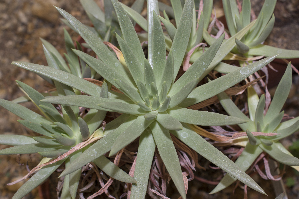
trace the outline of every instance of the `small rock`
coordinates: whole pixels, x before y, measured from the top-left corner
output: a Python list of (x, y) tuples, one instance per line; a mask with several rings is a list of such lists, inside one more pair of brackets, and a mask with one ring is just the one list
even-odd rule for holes
[(18, 13), (18, 17), (20, 21), (24, 24), (27, 24), (28, 23), (28, 19), (24, 13), (25, 12), (19, 11)]

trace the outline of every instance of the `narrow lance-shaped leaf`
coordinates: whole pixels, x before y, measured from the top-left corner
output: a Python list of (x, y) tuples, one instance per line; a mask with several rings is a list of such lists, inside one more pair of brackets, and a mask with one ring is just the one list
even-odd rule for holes
[[(75, 199), (77, 194), (77, 191), (81, 175), (81, 170), (78, 170), (70, 174), (69, 175), (69, 188), (72, 199)], [(71, 155), (70, 159), (71, 164), (72, 162), (76, 162), (77, 158), (82, 154), (81, 150), (78, 151), (72, 154), (72, 157)]]
[(262, 130), (264, 127), (264, 122), (263, 120), (264, 116), (263, 112), (264, 114), (265, 102), (265, 97), (266, 96), (262, 95), (257, 106), (255, 116), (255, 123), (257, 127), (257, 122), (259, 122), (261, 126)]
[(279, 140), (288, 136), (299, 130), (299, 121), (296, 122), (288, 127), (283, 129), (277, 130), (277, 135), (273, 137), (271, 137), (273, 141)]
[(173, 54), (174, 62), (174, 77), (176, 77), (179, 69), (183, 60), (183, 59), (185, 55), (186, 54), (181, 52), (186, 52), (187, 47), (191, 31), (192, 23), (192, 12), (194, 4), (195, 3), (191, 0), (186, 0), (181, 18), (178, 24), (178, 27), (172, 44), (170, 52), (174, 53)]
[(26, 136), (21, 135), (17, 135), (3, 134), (5, 135), (0, 135), (0, 144), (7, 145), (17, 146), (18, 145), (33, 144), (37, 143), (33, 138)]
[(145, 57), (136, 32), (130, 19), (128, 15), (125, 11), (123, 7), (121, 5), (117, 0), (112, 0), (113, 4), (114, 7), (117, 14), (119, 23), (122, 31), (122, 35), (127, 44), (132, 51), (135, 56), (140, 64), (140, 68), (143, 69), (143, 62), (142, 62)]
[(242, 123), (246, 122), (250, 119), (245, 120), (240, 118), (229, 116), (224, 115), (216, 113), (204, 111), (199, 111), (190, 109), (182, 108), (178, 108), (169, 111), (170, 116), (171, 116), (177, 119), (181, 122), (192, 124), (207, 126), (213, 126), (228, 125)]
[(252, 86), (249, 86), (247, 89), (248, 106), (250, 119), (253, 121), (254, 121), (256, 109), (259, 101), (259, 98), (256, 92)]
[(129, 144), (142, 134), (143, 132), (153, 121), (153, 119), (146, 120), (144, 117), (145, 116), (139, 116), (134, 122), (117, 137), (116, 140), (111, 148), (111, 150), (109, 156), (111, 156), (115, 154), (120, 150)]
[(101, 170), (111, 177), (122, 182), (131, 183), (136, 183), (136, 180), (130, 176), (113, 163), (108, 159), (104, 156), (101, 156), (94, 160), (93, 161)]
[(291, 88), (292, 80), (292, 73), (291, 64), (289, 63), (287, 68), (276, 90), (272, 101), (266, 114), (264, 119), (265, 123), (269, 123), (276, 115), (278, 115), (282, 108), (287, 98)]
[(284, 115), (284, 111), (283, 111), (279, 114), (269, 123), (268, 132), (273, 132), (280, 123)]
[(182, 129), (182, 125), (179, 121), (168, 114), (158, 114), (157, 119), (156, 119), (159, 123), (162, 126), (166, 129), (171, 130), (180, 130)]
[[(248, 119), (246, 115), (244, 115), (231, 99), (229, 97), (225, 92), (223, 92), (217, 95), (219, 99), (222, 106), (229, 115), (240, 118), (245, 120)], [(245, 123), (239, 124), (238, 124), (242, 129), (244, 131), (248, 130), (250, 131), (254, 131), (256, 130), (254, 122), (251, 120)]]
[(139, 140), (139, 144), (136, 162), (134, 174), (134, 179), (136, 179), (137, 183), (138, 184), (132, 184), (132, 186), (130, 198), (133, 199), (137, 199), (144, 198), (146, 194), (148, 181), (149, 181), (149, 175), (152, 163), (156, 145), (154, 141), (153, 136), (150, 130), (146, 129), (141, 135)]
[(99, 20), (103, 22), (105, 22), (105, 16), (103, 12), (96, 3), (95, 1), (91, 0), (80, 0), (80, 2), (82, 5), (84, 9), (85, 10), (91, 14)]
[(190, 94), (187, 99), (183, 101), (180, 105), (180, 106), (185, 107), (192, 105), (207, 99), (225, 90), (239, 82), (260, 69), (264, 66), (272, 61), (275, 57), (276, 56), (267, 58), (264, 59), (259, 61), (245, 67), (240, 67), (239, 69), (232, 72), (215, 80), (214, 80), (194, 89)]
[(101, 89), (100, 87), (87, 81), (68, 73), (63, 71), (48, 67), (40, 65), (24, 62), (13, 62), (12, 64), (16, 65), (17, 66), (28, 70), (48, 77), (52, 79), (82, 91), (90, 95), (92, 95), (99, 96)]
[[(146, 31), (148, 30), (147, 24), (147, 20), (141, 15), (133, 9), (120, 2), (121, 5), (124, 9), (132, 18), (133, 19), (134, 19), (141, 28)], [(135, 2), (137, 2), (136, 0)]]
[(299, 56), (299, 51), (297, 50), (288, 50), (274, 47), (266, 45), (264, 45), (260, 44), (249, 50), (248, 55), (256, 55), (271, 56), (277, 55), (277, 58), (283, 59), (287, 59), (298, 58)]
[(192, 81), (187, 84), (183, 87), (182, 87), (180, 91), (179, 91), (175, 94), (171, 96), (170, 95), (171, 99), (170, 104), (169, 103), (169, 108), (172, 108), (176, 106), (181, 103), (181, 102), (187, 98), (187, 97), (192, 91), (196, 86), (198, 84), (198, 80), (196, 79)]
[(35, 144), (28, 144), (16, 146), (8, 148), (7, 148), (0, 150), (0, 155), (4, 155), (21, 154), (30, 154), (34, 153), (47, 151), (50, 150), (54, 150), (54, 147), (52, 146), (47, 146), (43, 144), (37, 143), (38, 144), (33, 143)]
[(182, 198), (186, 199), (186, 196), (184, 183), (180, 164), (175, 147), (169, 133), (169, 130), (167, 130), (162, 127), (157, 123), (155, 122), (149, 127), (151, 127), (153, 136), (159, 152), (164, 164), (172, 179)]
[(164, 25), (170, 38), (172, 39), (170, 40), (173, 40), (176, 33), (176, 29), (177, 30), (173, 24), (169, 21), (168, 20), (163, 18), (164, 17), (159, 16), (159, 17), (161, 21)]
[[(237, 160), (234, 165), (237, 167), (242, 171), (246, 171), (253, 163), (256, 159), (256, 158), (264, 151), (257, 146), (256, 146), (249, 144), (248, 143), (242, 153)], [(237, 177), (231, 174), (235, 174), (229, 172), (229, 176), (227, 173), (224, 177), (220, 182), (210, 193), (211, 194), (217, 193), (218, 192), (224, 189), (229, 186), (238, 179), (235, 178)], [(260, 192), (265, 194), (261, 188), (257, 185), (260, 190), (262, 190), (262, 192), (258, 190)], [(245, 181), (244, 183), (248, 185)]]
[(235, 25), (234, 20), (233, 11), (232, 13), (230, 2), (233, 2), (229, 0), (223, 0), (222, 2), (226, 20), (229, 31), (231, 36), (234, 36), (236, 33)]
[(78, 123), (79, 125), (82, 138), (83, 141), (89, 138), (89, 129), (87, 123), (80, 117), (78, 117)]
[(242, 5), (242, 14), (243, 26), (247, 26), (250, 22), (251, 14), (251, 4), (250, 0), (243, 0)]
[(35, 132), (45, 136), (51, 137), (52, 135), (47, 131), (43, 128), (42, 127), (40, 123), (36, 123), (31, 121), (25, 120), (18, 120), (19, 124), (20, 122), (21, 124)]

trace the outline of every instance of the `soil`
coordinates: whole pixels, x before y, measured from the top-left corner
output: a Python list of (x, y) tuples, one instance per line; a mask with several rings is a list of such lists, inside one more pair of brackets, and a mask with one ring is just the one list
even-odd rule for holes
[[(21, 81), (40, 91), (48, 90), (48, 85), (37, 75), (19, 68), (11, 64), (12, 61), (25, 61), (43, 65), (47, 65), (43, 51), (42, 44), (39, 38), (43, 38), (53, 44), (62, 55), (65, 51), (63, 37), (63, 28), (67, 29), (74, 40), (79, 36), (72, 31), (61, 22), (59, 14), (52, 5), (54, 5), (64, 9), (85, 24), (91, 25), (83, 9), (78, 0), (0, 0), (0, 98), (8, 100), (13, 100), (23, 95), (16, 85), (15, 80)], [(276, 23), (272, 33), (266, 43), (281, 48), (299, 50), (299, 39), (297, 35), (299, 31), (299, 0), (278, 0), (275, 10)], [(39, 161), (41, 157), (38, 155), (12, 155), (10, 156), (0, 156), (0, 199), (10, 199), (20, 186), (22, 182), (12, 186), (5, 185), (27, 174), (26, 163), (31, 170)], [(231, 187), (218, 194), (212, 195), (207, 194), (213, 189), (214, 185), (208, 185), (194, 180), (190, 185), (188, 198), (200, 199), (225, 198), (243, 198), (243, 190), (237, 188), (234, 195)], [(0, 130), (1, 134), (11, 134), (34, 135), (34, 133), (22, 127), (17, 121), (18, 117), (2, 108), (0, 108)], [(286, 113), (292, 116), (298, 116), (299, 80), (298, 76), (294, 74), (292, 93), (285, 107)], [(299, 177), (297, 172), (288, 168), (287, 173), (284, 177), (284, 183), (290, 178), (294, 180), (294, 185), (287, 188), (288, 198), (298, 198), (299, 192)], [(271, 183), (262, 180), (257, 175), (253, 176), (269, 195), (269, 198), (275, 198)], [(211, 180), (215, 180), (217, 176), (213, 172), (199, 171), (201, 177)], [(24, 198), (29, 199), (38, 199), (42, 197), (39, 194), (38, 187)], [(298, 133), (282, 142), (287, 147), (299, 137)], [(249, 189), (249, 198), (268, 198), (250, 189)], [(255, 10), (256, 14), (260, 11), (261, 1), (255, 0), (251, 2)], [(56, 198), (55, 185), (51, 185), (52, 198)], [(23, 104), (30, 109), (36, 110), (33, 105), (29, 103)], [(127, 0), (121, 2), (128, 3), (133, 0)], [(170, 198), (177, 198), (174, 193)], [(96, 2), (101, 6), (101, 0)], [(7, 147), (1, 145), (0, 149)]]

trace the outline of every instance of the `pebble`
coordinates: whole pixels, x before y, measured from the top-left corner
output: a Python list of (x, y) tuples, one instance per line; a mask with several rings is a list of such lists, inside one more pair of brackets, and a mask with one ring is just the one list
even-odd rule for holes
[(32, 14), (35, 16), (39, 17), (39, 18), (47, 21), (52, 23), (56, 23), (59, 22), (59, 14), (58, 12), (53, 5), (53, 1), (47, 1), (37, 0), (35, 4), (33, 5), (32, 10)]

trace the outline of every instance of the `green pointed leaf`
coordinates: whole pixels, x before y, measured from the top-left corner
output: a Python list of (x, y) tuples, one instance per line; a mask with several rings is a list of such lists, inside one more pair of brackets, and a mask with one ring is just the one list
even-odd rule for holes
[(266, 96), (262, 95), (259, 101), (256, 109), (255, 118), (255, 123), (256, 127), (258, 122), (259, 122), (261, 127), (261, 131), (264, 127), (264, 120), (263, 122), (264, 115), (265, 101), (265, 97)]
[(297, 50), (288, 50), (274, 47), (266, 45), (264, 45), (260, 44), (249, 50), (248, 55), (257, 55), (270, 56), (277, 55), (277, 58), (282, 59), (287, 59), (298, 58), (299, 56), (299, 51)]
[(64, 177), (62, 188), (61, 192), (61, 196), (60, 197), (64, 199), (71, 199), (70, 190), (69, 191), (70, 176), (68, 175)]
[(157, 13), (153, 12), (153, 21), (152, 44), (152, 61), (151, 65), (153, 69), (157, 85), (160, 85), (161, 81), (165, 81), (162, 77), (166, 62), (166, 48), (164, 36), (160, 21), (157, 15), (160, 13)]
[(238, 69), (239, 67), (224, 63), (225, 62), (221, 62), (213, 69), (216, 71), (220, 73), (226, 73), (224, 74), (232, 72)]
[(261, 143), (265, 144), (263, 145), (271, 146), (273, 143), (273, 141), (265, 139), (260, 139)]
[(67, 125), (57, 122), (54, 123), (54, 124), (61, 128), (69, 137), (73, 137), (74, 135), (74, 133), (71, 128)]
[(206, 70), (214, 58), (224, 38), (224, 35), (218, 39), (217, 40), (208, 50), (204, 52), (202, 56), (198, 58), (182, 76), (173, 84), (169, 93), (170, 96), (174, 94), (174, 93), (178, 93), (184, 86), (193, 81), (196, 80), (200, 81), (199, 77), (202, 77), (203, 72)]
[(51, 54), (56, 61), (58, 61), (57, 65), (58, 64), (59, 64), (63, 70), (68, 71), (66, 72), (70, 72), (70, 71), (68, 67), (63, 58), (53, 45), (50, 44), (50, 43), (43, 39), (41, 39), (42, 42), (44, 46)]
[(69, 34), (65, 28), (64, 30), (64, 35), (65, 45), (67, 53), (67, 55), (69, 59), (69, 64), (73, 66), (71, 67), (70, 67), (72, 74), (76, 75), (76, 76), (80, 77), (80, 66), (79, 61), (77, 55), (71, 50), (74, 49), (75, 49), (75, 47), (70, 35)]
[(153, 119), (149, 119), (147, 120), (143, 117), (145, 116), (139, 116), (128, 128), (124, 129), (123, 130), (121, 134), (119, 135), (111, 148), (111, 150), (109, 156), (111, 156), (115, 154), (120, 150), (125, 147), (133, 141), (142, 134), (147, 127), (153, 122)]
[(38, 153), (44, 157), (51, 158), (56, 158), (61, 155), (69, 151), (65, 149), (55, 149), (55, 150), (40, 152)]
[(204, 30), (208, 30), (207, 29), (210, 23), (210, 20), (213, 7), (213, 1), (204, 1), (203, 13), (202, 16), (204, 20)]
[[(170, 54), (168, 55), (166, 65), (165, 65), (162, 77), (161, 82), (159, 85), (158, 89), (161, 93), (162, 91), (162, 89), (164, 89), (163, 94), (160, 93), (160, 100), (163, 100), (164, 97), (164, 100), (174, 80), (173, 71), (174, 73), (174, 61), (172, 53), (168, 53)], [(165, 84), (165, 88), (163, 88), (163, 84)]]
[[(131, 17), (136, 21), (136, 22), (143, 30), (148, 31), (147, 22), (147, 20), (141, 15), (133, 9), (132, 10), (133, 6), (132, 4), (132, 8), (131, 8), (120, 2), (119, 2), (124, 9), (130, 16)], [(135, 2), (137, 2), (136, 0)]]
[(251, 132), (247, 130), (246, 133), (250, 144), (253, 145), (257, 145), (258, 143), (258, 141)]
[(57, 8), (57, 9), (63, 17), (67, 19), (70, 24), (74, 27), (83, 38), (86, 42), (101, 59), (105, 65), (107, 65), (116, 69), (120, 75), (126, 77), (127, 80), (129, 78), (128, 77), (124, 68), (121, 64), (117, 59), (113, 53), (109, 50), (98, 36), (88, 29), (86, 29), (84, 25), (68, 13), (65, 11), (59, 8)]
[(61, 177), (71, 173), (79, 169), (86, 164), (103, 155), (108, 152), (118, 136), (126, 129), (132, 124), (136, 117), (127, 115), (128, 114), (122, 114), (121, 116), (106, 125), (105, 130), (105, 136), (98, 141), (94, 144), (92, 145), (81, 154), (76, 162), (72, 163), (71, 164), (68, 168), (66, 168), (60, 176)]
[(98, 86), (80, 78), (66, 72), (52, 68), (40, 65), (23, 62), (13, 62), (12, 64), (16, 65), (17, 66), (39, 74), (41, 74), (50, 78), (57, 81), (82, 91), (90, 95), (92, 95), (99, 96), (99, 95), (101, 88)]
[(40, 134), (43, 135), (50, 137), (53, 136), (50, 133), (43, 128), (42, 128), (41, 124), (25, 120), (18, 120), (19, 124), (20, 122), (21, 124), (35, 132)]
[[(137, 80), (141, 81), (142, 83), (144, 82), (143, 75), (144, 69), (144, 65), (143, 67), (144, 61), (143, 63), (144, 58), (139, 58), (143, 61), (139, 61), (134, 51), (129, 47), (128, 43), (124, 40), (117, 34), (116, 36), (117, 40), (125, 59), (127, 67), (128, 67), (133, 78), (136, 84), (137, 84)], [(140, 43), (139, 46), (141, 47)]]
[(286, 128), (277, 130), (276, 134), (277, 132), (277, 135), (272, 137), (271, 136), (271, 140), (272, 140), (276, 141), (286, 137), (290, 135), (299, 130), (299, 121), (296, 122), (290, 126)]
[(160, 106), (160, 104), (159, 99), (155, 96), (154, 98), (153, 96), (151, 107), (153, 110), (157, 110)]
[(212, 126), (229, 125), (234, 124), (243, 123), (248, 121), (248, 118), (246, 119), (237, 118), (237, 117), (228, 116), (216, 113), (204, 111), (199, 111), (190, 109), (182, 108), (176, 108), (178, 109), (173, 109), (169, 111), (170, 116), (171, 116), (177, 119), (181, 122), (192, 124), (207, 126)]
[(65, 146), (72, 146), (76, 144), (76, 140), (68, 138), (68, 137), (61, 135), (53, 135), (54, 138), (60, 143)]
[(255, 24), (250, 31), (246, 37), (246, 41), (248, 41), (245, 43), (248, 43), (254, 40), (258, 35), (260, 29), (261, 29), (263, 18), (263, 13), (261, 13), (257, 19)]
[(198, 27), (196, 31), (195, 38), (196, 36), (196, 39), (192, 46), (190, 47), (193, 48), (197, 45), (202, 42), (203, 38), (204, 22), (204, 18), (202, 14), (198, 23)]
[(260, 145), (258, 146), (262, 149), (267, 153), (274, 159), (281, 163), (286, 164), (284, 165), (295, 166), (299, 166), (299, 159), (297, 158), (287, 154), (281, 151), (276, 143), (274, 143), (270, 146), (264, 145)]
[(172, 40), (173, 40), (176, 33), (176, 29), (177, 30), (173, 24), (168, 20), (163, 18), (164, 17), (159, 16), (159, 17), (161, 21), (165, 27), (169, 36), (171, 39)]
[(7, 145), (17, 146), (17, 145), (34, 144), (38, 143), (32, 138), (27, 136), (19, 135), (2, 134), (1, 136), (0, 134), (0, 144)]
[(152, 111), (152, 112), (145, 114), (144, 117), (146, 119), (155, 119), (157, 117), (158, 113), (157, 111)]
[(159, 114), (158, 115), (156, 120), (160, 123), (159, 124), (162, 126), (166, 129), (171, 130), (181, 130), (182, 128), (182, 124), (176, 119), (172, 117), (168, 114), (165, 114), (161, 113)]
[(47, 146), (43, 144), (38, 143), (36, 144), (29, 144), (16, 146), (8, 148), (7, 148), (0, 150), (0, 155), (4, 155), (21, 154), (30, 154), (40, 152), (49, 151), (47, 150), (52, 150), (54, 149), (53, 146)]
[(101, 156), (94, 160), (93, 161), (101, 170), (111, 177), (122, 182), (131, 183), (136, 183), (136, 180), (130, 176), (113, 163), (108, 159), (104, 156)]
[(198, 87), (191, 92), (187, 99), (183, 101), (180, 105), (180, 106), (185, 107), (192, 105), (207, 99), (221, 92), (222, 92), (232, 86), (241, 81), (253, 73), (257, 71), (267, 64), (271, 62), (275, 57), (276, 56), (272, 57), (269, 57), (249, 65), (245, 67), (240, 67), (239, 69), (232, 72), (228, 74), (207, 83), (203, 85)]
[(155, 122), (149, 127), (152, 129), (152, 133), (156, 144), (160, 155), (166, 168), (172, 179), (178, 191), (182, 197), (182, 198), (186, 199), (185, 187), (184, 184), (181, 167), (180, 164), (175, 147), (169, 133), (169, 130), (167, 130), (162, 127), (157, 123)]
[(250, 119), (253, 121), (254, 121), (256, 112), (257, 106), (259, 102), (259, 98), (256, 92), (252, 86), (249, 86), (247, 89), (248, 106)]
[(183, 102), (196, 86), (198, 84), (198, 80), (197, 79), (190, 82), (183, 87), (182, 87), (180, 91), (179, 91), (175, 94), (173, 96), (169, 96), (171, 97), (170, 105), (169, 103), (169, 108), (172, 108), (176, 106), (182, 102)]
[(150, 90), (150, 89), (152, 82), (156, 82), (154, 73), (152, 68), (147, 59), (144, 59), (144, 73), (145, 79), (144, 77), (145, 83), (145, 85), (148, 90)]
[(223, 0), (222, 2), (226, 20), (230, 35), (233, 36), (236, 34), (234, 15), (231, 9), (230, 1), (231, 2), (233, 1), (227, 0)]
[(194, 4), (195, 3), (191, 0), (187, 0), (185, 3), (182, 15), (180, 21), (177, 21), (178, 25), (178, 26), (175, 37), (174, 37), (170, 52), (172, 52), (172, 53), (174, 60), (174, 77), (176, 77), (182, 62), (185, 55), (186, 54), (181, 52), (186, 52), (191, 31), (192, 23), (192, 18), (193, 14), (192, 12)]
[(171, 6), (172, 6), (175, 18), (175, 21), (178, 22), (181, 20), (182, 12), (183, 12), (182, 5), (180, 0), (171, 0)]
[[(257, 146), (255, 146), (248, 144), (247, 144), (241, 155), (239, 157), (235, 163), (234, 166), (238, 168), (238, 170), (245, 171), (251, 166), (256, 159), (256, 158), (264, 151)], [(229, 172), (230, 175), (226, 174), (224, 177), (220, 182), (210, 193), (211, 194), (217, 193), (218, 192), (226, 188), (231, 185), (231, 184), (237, 180), (235, 175), (232, 175), (236, 173), (231, 173)], [(257, 186), (259, 189), (260, 190), (254, 189), (260, 192), (265, 194), (261, 188), (257, 185)], [(242, 182), (248, 185), (248, 183), (243, 181)]]
[(141, 96), (143, 99), (144, 101), (149, 95), (148, 90), (146, 88), (144, 84), (139, 81), (137, 81), (137, 86), (139, 90), (139, 92)]
[(280, 123), (284, 115), (284, 111), (283, 111), (275, 117), (269, 124), (269, 126), (267, 132), (273, 132), (277, 127)]
[(157, 14), (159, 13), (158, 2), (157, 0), (151, 0), (147, 1), (147, 15), (148, 25), (147, 23), (148, 29), (148, 60), (151, 66), (153, 67), (153, 50), (154, 52), (153, 45), (154, 41), (153, 38), (154, 30), (155, 32), (154, 26), (154, 22), (153, 13), (156, 12)]
[[(263, 31), (270, 19), (273, 13), (276, 3), (277, 0), (265, 0), (265, 1), (262, 8), (260, 12), (261, 13), (263, 14), (263, 19), (261, 28), (259, 32), (259, 34)], [(259, 18), (260, 16), (262, 14), (259, 14)]]
[(150, 170), (151, 168), (156, 145), (154, 141), (153, 136), (150, 130), (146, 129), (145, 132), (140, 135), (139, 144), (136, 162), (134, 174), (134, 179), (136, 179), (137, 183), (138, 184), (132, 184), (132, 186), (130, 198), (133, 199), (137, 199), (144, 198), (146, 194), (149, 177)]
[(52, 120), (55, 121), (66, 124), (66, 122), (62, 116), (61, 115), (55, 107), (54, 110), (51, 106), (51, 109), (49, 106), (39, 105)]
[[(72, 199), (75, 199), (77, 194), (77, 191), (81, 175), (81, 171), (80, 169), (70, 174), (69, 175), (69, 186), (70, 192)], [(70, 159), (71, 164), (72, 162), (76, 162), (78, 157), (83, 153), (80, 151), (78, 151), (73, 154), (72, 155)], [(68, 164), (67, 166), (69, 166)]]
[(103, 12), (99, 7), (94, 0), (80, 0), (80, 2), (82, 5), (85, 11), (93, 15), (94, 17), (103, 22), (105, 22), (105, 16)]
[(37, 122), (38, 123), (42, 122), (49, 123), (50, 123), (49, 121), (44, 118), (40, 115), (23, 106), (3, 99), (0, 99), (0, 106), (1, 106), (9, 111), (23, 119), (24, 119)]
[[(120, 25), (122, 31), (122, 35), (128, 46), (137, 59), (137, 62), (141, 63), (140, 66), (142, 70), (143, 68), (143, 59), (145, 58), (144, 53), (140, 44), (140, 42), (136, 33), (133, 25), (128, 15), (125, 11), (123, 7), (121, 5), (117, 0), (112, 0), (113, 4), (114, 7), (118, 17), (118, 21)], [(125, 53), (125, 51), (122, 52)]]
[(93, 114), (90, 109), (89, 113), (91, 114), (86, 115), (84, 118), (84, 119), (88, 125), (90, 135), (101, 125), (105, 117), (107, 112), (106, 111), (98, 110), (93, 111)]
[(237, 48), (239, 52), (239, 53), (244, 54), (245, 54), (249, 51), (249, 47), (245, 44), (240, 41), (240, 40), (237, 39), (235, 40)]
[(58, 167), (62, 164), (64, 160), (62, 160), (57, 162), (42, 168), (35, 174), (26, 182), (22, 185), (14, 195), (12, 199), (20, 199), (30, 192), (36, 187), (45, 181)]
[(267, 25), (258, 37), (259, 38), (257, 38), (252, 42), (248, 44), (249, 47), (253, 47), (260, 44), (265, 41), (273, 29), (275, 20), (274, 13), (271, 19), (268, 23)]
[(158, 2), (159, 10), (161, 11), (165, 11), (167, 14), (168, 15), (172, 18), (175, 18), (174, 12), (172, 7), (168, 5), (164, 4), (166, 3)]
[(107, 65), (103, 62), (102, 61), (91, 56), (81, 51), (77, 50), (72, 50), (82, 59), (98, 73), (102, 76), (109, 82), (116, 86), (118, 88), (119, 88), (115, 81), (115, 79), (121, 79), (124, 81), (125, 81), (132, 86), (134, 86), (133, 85), (130, 79), (125, 76), (122, 76), (118, 71), (116, 68), (111, 67), (111, 65)]
[(62, 145), (55, 140), (56, 139), (46, 137), (44, 136), (40, 136), (38, 137), (33, 137), (33, 139), (39, 143), (47, 145), (52, 145), (51, 147), (61, 146)]
[(250, 0), (243, 0), (242, 5), (242, 14), (243, 26), (247, 26), (250, 22), (251, 14), (251, 4)]
[(89, 138), (90, 133), (88, 132), (90, 132), (87, 124), (81, 117), (78, 117), (78, 123), (79, 125), (82, 138), (83, 141)]
[(279, 114), (287, 98), (291, 88), (292, 82), (292, 70), (290, 62), (279, 84), (278, 85), (271, 103), (267, 112), (264, 119), (265, 123), (268, 123), (275, 117)]
[[(222, 106), (229, 115), (246, 120), (246, 119), (248, 120), (247, 116), (244, 115), (235, 104), (228, 96), (225, 92), (223, 92), (217, 95), (219, 99)], [(244, 131), (248, 130), (251, 131), (256, 131), (254, 122), (250, 120), (250, 121), (247, 122), (242, 124), (238, 124), (242, 129)]]
[(115, 79), (115, 81), (120, 90), (135, 103), (137, 102), (141, 102), (142, 100), (139, 93), (138, 94), (138, 90), (134, 87), (128, 84), (124, 81), (121, 79)]

